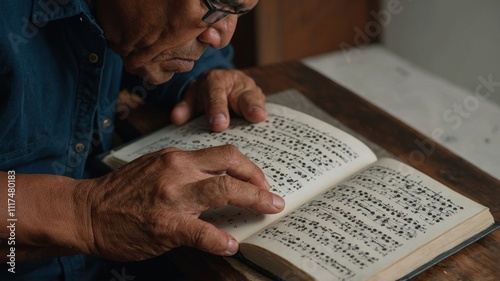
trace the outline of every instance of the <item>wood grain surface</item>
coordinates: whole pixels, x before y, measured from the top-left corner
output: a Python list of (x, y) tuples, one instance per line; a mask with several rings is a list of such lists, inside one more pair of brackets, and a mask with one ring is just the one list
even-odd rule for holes
[[(500, 182), (450, 151), (429, 139), (415, 130), (362, 98), (299, 62), (287, 62), (255, 68), (245, 69), (246, 73), (253, 77), (267, 95), (293, 88), (299, 91), (320, 108), (357, 133), (383, 148), (396, 157), (416, 168), (456, 191), (480, 203), (489, 207), (496, 221), (500, 221)], [(420, 274), (413, 280), (500, 280), (500, 231), (499, 229)], [(248, 270), (252, 274), (246, 274), (240, 269), (234, 268), (226, 259), (201, 252), (194, 249), (180, 248), (173, 251), (176, 264), (187, 273), (192, 280), (250, 280), (262, 278)], [(138, 130), (145, 133), (152, 128), (143, 128)], [(143, 119), (140, 124), (145, 124)]]

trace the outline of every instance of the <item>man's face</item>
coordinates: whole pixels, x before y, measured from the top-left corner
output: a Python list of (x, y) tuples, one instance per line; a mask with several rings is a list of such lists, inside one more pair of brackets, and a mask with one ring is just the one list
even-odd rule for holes
[[(216, 48), (225, 47), (229, 42), (234, 32), (237, 21), (237, 15), (230, 15), (214, 24), (210, 25), (200, 20), (209, 9), (202, 0), (106, 0), (104, 1), (95, 1), (97, 17), (113, 50), (117, 52), (123, 59), (126, 70), (131, 73), (139, 75), (152, 84), (159, 84), (170, 80), (175, 72), (186, 72), (192, 69), (195, 61), (199, 59), (205, 49), (209, 46)], [(216, 7), (231, 11), (248, 10), (253, 8), (259, 0), (211, 0)]]

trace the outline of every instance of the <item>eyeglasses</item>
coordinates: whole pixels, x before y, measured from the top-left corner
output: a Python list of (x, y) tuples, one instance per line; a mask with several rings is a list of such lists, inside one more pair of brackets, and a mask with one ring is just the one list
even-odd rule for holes
[(220, 9), (214, 6), (211, 0), (203, 0), (204, 4), (209, 8), (208, 12), (203, 16), (202, 21), (209, 24), (214, 24), (220, 20), (224, 19), (226, 17), (231, 14), (234, 14), (240, 16), (245, 14), (249, 12), (251, 10), (244, 10), (236, 12), (223, 9)]

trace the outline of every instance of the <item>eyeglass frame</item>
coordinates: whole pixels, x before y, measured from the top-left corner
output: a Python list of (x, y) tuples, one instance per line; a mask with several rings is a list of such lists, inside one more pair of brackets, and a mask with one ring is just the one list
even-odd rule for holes
[[(252, 10), (244, 10), (236, 12), (223, 9), (220, 9), (215, 6), (214, 5), (211, 0), (203, 0), (204, 3), (207, 7), (209, 9), (206, 14), (202, 17), (202, 21), (208, 24), (214, 24), (232, 14), (237, 15), (238, 17), (243, 15), (251, 11)], [(219, 16), (215, 17), (215, 20), (209, 20), (209, 18), (215, 14), (220, 12)]]

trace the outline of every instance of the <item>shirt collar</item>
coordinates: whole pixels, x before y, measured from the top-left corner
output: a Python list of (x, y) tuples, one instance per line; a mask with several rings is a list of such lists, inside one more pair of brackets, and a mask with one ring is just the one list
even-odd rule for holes
[(89, 18), (93, 18), (91, 14), (90, 9), (88, 5), (85, 0), (53, 0), (49, 1), (43, 0), (32, 0), (32, 8), (31, 21), (38, 26), (41, 26), (51, 21), (68, 18), (74, 16), (81, 14), (86, 14)]

